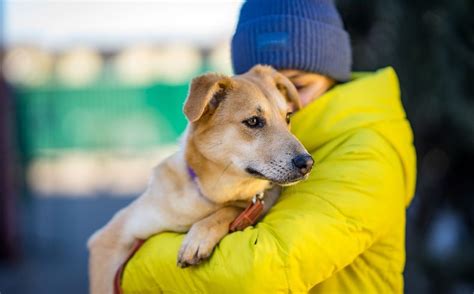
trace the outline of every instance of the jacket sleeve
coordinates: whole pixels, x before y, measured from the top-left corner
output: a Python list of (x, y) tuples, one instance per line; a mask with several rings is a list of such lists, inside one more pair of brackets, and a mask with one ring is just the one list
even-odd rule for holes
[(176, 266), (177, 253), (183, 236), (175, 233), (160, 234), (148, 240), (127, 265), (121, 282), (126, 293), (152, 292), (199, 293), (270, 293), (307, 291), (350, 263), (384, 234), (388, 232), (405, 208), (404, 199), (404, 177), (399, 157), (390, 144), (374, 131), (363, 129), (329, 143), (313, 153), (316, 165), (308, 180), (285, 189), (281, 198), (266, 217), (256, 227), (228, 235), (220, 243), (209, 260), (196, 267), (182, 269)]

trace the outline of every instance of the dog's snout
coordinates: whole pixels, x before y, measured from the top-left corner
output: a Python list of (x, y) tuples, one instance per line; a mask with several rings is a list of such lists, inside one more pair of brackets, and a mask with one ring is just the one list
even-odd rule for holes
[(296, 168), (299, 169), (300, 173), (304, 175), (310, 172), (314, 163), (313, 158), (308, 154), (300, 154), (295, 157), (291, 160)]

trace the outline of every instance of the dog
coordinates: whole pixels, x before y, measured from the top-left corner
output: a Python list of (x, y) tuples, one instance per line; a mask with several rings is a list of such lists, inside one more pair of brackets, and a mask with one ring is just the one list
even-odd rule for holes
[(269, 189), (271, 183), (281, 186), (293, 184), (307, 178), (314, 161), (304, 147), (290, 131), (290, 114), (301, 107), (296, 88), (288, 79), (269, 66), (257, 65), (246, 73), (232, 77), (211, 73), (205, 74), (193, 79), (183, 111), (189, 122), (179, 150), (154, 168), (146, 191), (129, 205), (121, 210), (101, 229), (88, 240), (90, 288), (92, 294), (112, 293), (114, 276), (117, 270), (125, 260), (135, 241), (144, 240), (153, 235), (164, 231), (187, 232), (178, 255), (178, 265), (182, 267), (196, 264), (209, 257), (216, 245), (229, 231), (229, 225), (242, 211), (242, 204), (248, 203), (256, 195)]

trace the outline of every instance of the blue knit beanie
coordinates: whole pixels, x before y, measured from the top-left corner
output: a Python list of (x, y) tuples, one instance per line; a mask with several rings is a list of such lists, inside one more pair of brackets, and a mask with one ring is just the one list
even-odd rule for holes
[(332, 0), (248, 0), (242, 6), (238, 23), (231, 45), (233, 66), (235, 74), (241, 74), (257, 64), (267, 64), (279, 69), (295, 69), (327, 75), (338, 81), (344, 81), (349, 80), (352, 62), (350, 42), (348, 34), (343, 28), (343, 23)]

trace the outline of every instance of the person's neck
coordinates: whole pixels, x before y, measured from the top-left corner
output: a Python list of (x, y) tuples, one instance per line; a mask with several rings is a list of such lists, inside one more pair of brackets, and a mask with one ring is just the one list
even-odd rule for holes
[(205, 157), (198, 149), (194, 143), (194, 138), (189, 134), (185, 144), (184, 155), (187, 166), (196, 174), (196, 181), (201, 193), (210, 200), (216, 203), (224, 203), (237, 200), (248, 200), (268, 187), (269, 181), (257, 179), (247, 176), (242, 176), (235, 173), (233, 164), (229, 159), (229, 162), (215, 162)]

